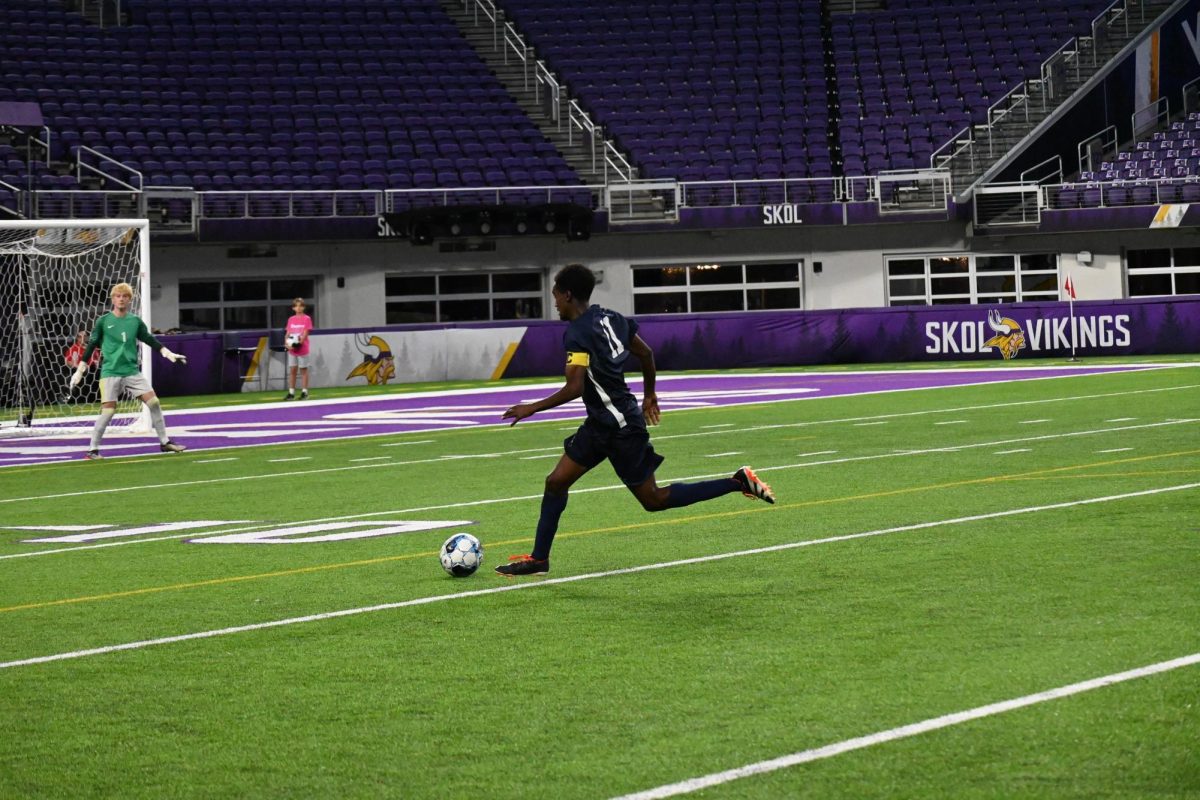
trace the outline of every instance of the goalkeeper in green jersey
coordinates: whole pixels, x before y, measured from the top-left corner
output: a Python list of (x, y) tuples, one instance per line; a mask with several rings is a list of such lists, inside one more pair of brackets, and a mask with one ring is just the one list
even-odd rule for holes
[(171, 441), (167, 434), (160, 403), (149, 381), (140, 373), (137, 350), (139, 341), (151, 346), (172, 363), (186, 364), (186, 357), (172, 352), (151, 334), (142, 319), (129, 312), (133, 297), (132, 287), (127, 283), (119, 283), (111, 289), (112, 311), (97, 319), (80, 362), (70, 381), (72, 390), (78, 386), (88, 369), (89, 359), (98, 347), (102, 353), (100, 383), (101, 412), (93, 430), (86, 459), (100, 459), (99, 446), (105, 431), (115, 413), (118, 400), (125, 392), (146, 404), (163, 452), (179, 453), (187, 448)]

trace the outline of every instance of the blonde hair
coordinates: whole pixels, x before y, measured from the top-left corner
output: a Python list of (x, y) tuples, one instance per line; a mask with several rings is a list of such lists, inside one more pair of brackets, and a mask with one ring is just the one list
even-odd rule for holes
[(113, 286), (110, 292), (110, 297), (115, 296), (118, 294), (126, 294), (132, 297), (134, 293), (131, 285), (125, 282), (121, 282)]

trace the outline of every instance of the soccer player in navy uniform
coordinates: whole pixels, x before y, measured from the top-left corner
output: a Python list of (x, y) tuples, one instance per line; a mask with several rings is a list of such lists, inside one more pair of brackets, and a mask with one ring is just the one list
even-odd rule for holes
[[(774, 504), (775, 498), (770, 488), (746, 465), (728, 478), (662, 487), (656, 484), (655, 471), (664, 459), (654, 451), (645, 424), (657, 424), (660, 416), (655, 389), (656, 372), (652, 350), (638, 335), (638, 322), (589, 302), (596, 281), (592, 272), (581, 264), (570, 264), (557, 273), (552, 293), (560, 318), (569, 323), (564, 339), (566, 354), (566, 384), (552, 395), (534, 403), (514, 405), (502, 415), (513, 423), (583, 396), (588, 415), (583, 425), (564, 442), (565, 452), (546, 480), (533, 551), (530, 555), (513, 556), (495, 571), (508, 577), (549, 573), (549, 554), (572, 484), (607, 458), (617, 474), (647, 511), (655, 512), (689, 505), (736, 492)], [(623, 367), (631, 354), (641, 363), (645, 394), (640, 406), (624, 380)]]

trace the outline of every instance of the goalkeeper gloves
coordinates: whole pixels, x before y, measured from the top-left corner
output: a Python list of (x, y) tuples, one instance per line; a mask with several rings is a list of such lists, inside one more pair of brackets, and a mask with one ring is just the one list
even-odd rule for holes
[(179, 354), (173, 352), (164, 346), (159, 351), (162, 356), (174, 363), (182, 364), (186, 366), (187, 361), (186, 356)]
[(72, 389), (76, 388), (81, 382), (88, 369), (88, 366), (86, 362), (81, 362), (77, 367), (71, 377), (69, 383), (69, 387)]

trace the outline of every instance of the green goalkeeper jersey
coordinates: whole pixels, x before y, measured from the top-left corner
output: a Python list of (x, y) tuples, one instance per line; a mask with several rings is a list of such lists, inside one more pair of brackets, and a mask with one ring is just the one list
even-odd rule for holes
[(81, 362), (85, 363), (98, 346), (102, 352), (101, 378), (133, 376), (139, 373), (137, 345), (139, 340), (157, 350), (164, 346), (149, 331), (144, 322), (132, 313), (119, 317), (110, 312), (97, 319)]

